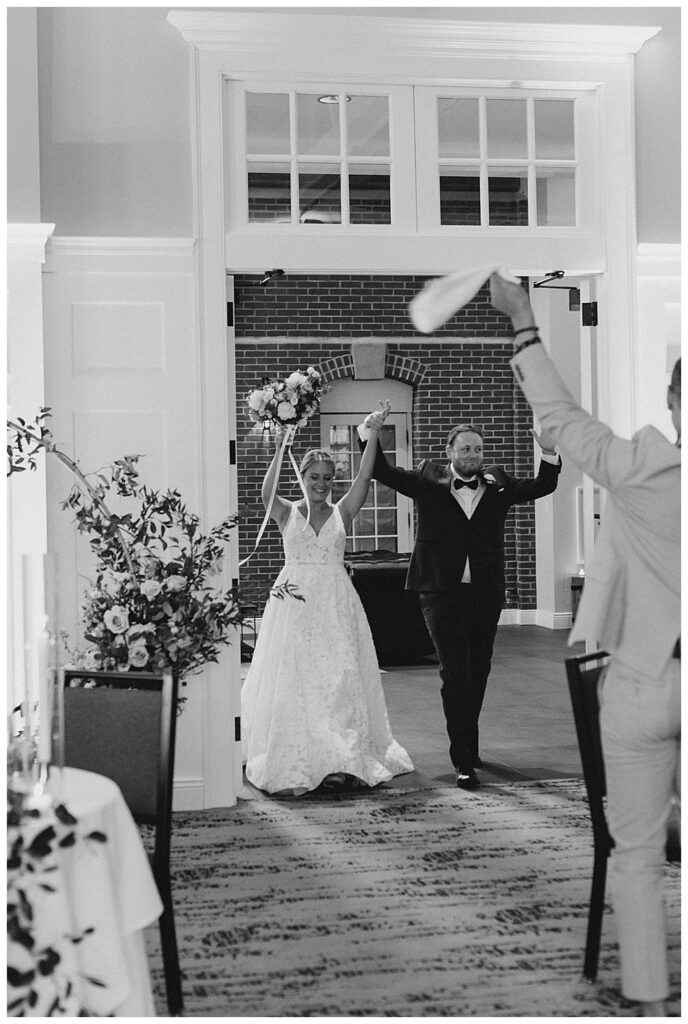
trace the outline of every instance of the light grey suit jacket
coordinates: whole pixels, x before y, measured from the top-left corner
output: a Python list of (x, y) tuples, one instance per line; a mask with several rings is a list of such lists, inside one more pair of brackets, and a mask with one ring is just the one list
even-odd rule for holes
[(592, 562), (586, 566), (585, 586), (569, 643), (587, 639), (593, 641), (639, 672), (658, 678), (668, 664), (680, 632), (680, 450), (655, 428), (647, 425), (629, 440), (616, 436), (611, 429), (583, 410), (571, 395), (542, 345), (537, 344), (524, 348), (510, 363), (525, 395), (543, 427), (552, 432), (562, 453), (609, 492), (603, 511), (600, 530)]

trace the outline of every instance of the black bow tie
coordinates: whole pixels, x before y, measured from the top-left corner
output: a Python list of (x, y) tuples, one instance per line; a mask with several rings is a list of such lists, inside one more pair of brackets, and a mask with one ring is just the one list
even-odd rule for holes
[(477, 489), (480, 481), (476, 478), (470, 481), (465, 481), (461, 479), (455, 478), (453, 484), (454, 489), (459, 489), (464, 486), (469, 488), (473, 490)]

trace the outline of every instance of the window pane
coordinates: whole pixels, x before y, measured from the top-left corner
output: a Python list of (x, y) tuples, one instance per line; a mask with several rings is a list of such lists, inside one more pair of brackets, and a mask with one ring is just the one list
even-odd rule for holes
[(349, 155), (365, 156), (389, 156), (389, 119), (388, 96), (352, 96), (347, 105), (347, 130)]
[(335, 464), (335, 480), (351, 483), (351, 462), (349, 453), (335, 450), (337, 448), (331, 448)]
[(537, 183), (536, 187), (537, 201), (537, 222), (539, 226), (575, 226), (576, 221), (575, 198), (575, 171), (567, 169), (557, 170), (549, 170), (539, 169), (536, 175)]
[(349, 484), (344, 482), (335, 481), (333, 484), (331, 499), (333, 503), (337, 503), (347, 492), (349, 489)]
[(574, 103), (570, 100), (550, 100), (536, 99), (534, 104), (535, 116), (535, 154), (537, 158), (554, 159), (575, 159), (574, 128)]
[(369, 491), (369, 495), (372, 495), (374, 500), (373, 503), (378, 507), (394, 506), (396, 509), (396, 492), (387, 486), (375, 480)]
[(329, 447), (333, 450), (337, 448), (349, 449), (350, 445), (350, 432), (348, 424), (329, 426)]
[(391, 509), (389, 510), (378, 510), (377, 515), (377, 530), (378, 534), (386, 534), (388, 535), (394, 532), (396, 527), (396, 511)]
[(487, 99), (487, 155), (491, 158), (510, 159), (527, 157), (527, 117), (525, 100)]
[(351, 224), (391, 224), (390, 173), (388, 168), (374, 166), (367, 169), (359, 166), (350, 166), (349, 177), (349, 202), (350, 212), (349, 216)]
[(297, 151), (299, 155), (338, 155), (340, 151), (339, 103), (321, 103), (317, 94), (297, 94)]
[(362, 508), (356, 518), (355, 525), (355, 531), (358, 536), (374, 536), (375, 532), (375, 510)]
[(269, 153), (277, 155), (289, 155), (290, 147), (289, 94), (255, 93), (248, 92), (246, 96), (246, 106), (247, 138), (246, 147), (247, 153), (254, 154)]
[(450, 157), (473, 158), (479, 156), (479, 107), (477, 99), (459, 99), (438, 97), (438, 123), (439, 157)]
[(490, 168), (488, 180), (489, 208), (489, 224), (507, 226), (528, 226), (528, 216), (527, 173), (525, 168)]
[(338, 166), (330, 165), (308, 165), (308, 171), (303, 164), (299, 170), (299, 218), (302, 223), (341, 223), (341, 179)]
[(357, 537), (354, 542), (353, 550), (358, 551), (372, 551), (376, 549), (375, 537), (365, 538)]
[(384, 485), (378, 484), (376, 499), (376, 504), (379, 506), (396, 506), (396, 492)]
[(449, 168), (443, 167), (440, 176), (440, 224), (445, 225), (477, 225), (481, 224), (480, 205), (480, 183), (479, 172), (477, 168)]
[(383, 451), (389, 458), (390, 454), (395, 456), (396, 450), (395, 427), (391, 425), (385, 425), (378, 431), (378, 439), (381, 445)]
[(282, 221), (289, 222), (291, 217), (290, 186), (290, 173), (288, 164), (276, 163), (248, 163), (248, 218), (250, 222)]

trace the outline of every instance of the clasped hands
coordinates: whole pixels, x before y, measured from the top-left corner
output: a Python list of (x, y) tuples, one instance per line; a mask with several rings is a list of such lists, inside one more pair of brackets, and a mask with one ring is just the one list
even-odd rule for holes
[(379, 430), (382, 426), (391, 412), (391, 404), (388, 399), (383, 402), (380, 401), (381, 410), (375, 411), (367, 415), (363, 422), (363, 427), (368, 429)]

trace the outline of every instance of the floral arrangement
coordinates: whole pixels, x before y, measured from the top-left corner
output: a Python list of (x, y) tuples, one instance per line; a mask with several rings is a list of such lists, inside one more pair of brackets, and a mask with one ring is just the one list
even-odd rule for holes
[(249, 417), (257, 424), (266, 425), (303, 426), (319, 407), (321, 396), (324, 392), (321, 374), (311, 366), (304, 372), (295, 371), (283, 380), (264, 378), (262, 387), (248, 392), (246, 397)]
[[(157, 672), (170, 667), (182, 682), (208, 662), (217, 662), (222, 646), (229, 643), (229, 629), (243, 620), (236, 589), (216, 590), (225, 548), (237, 518), (230, 516), (204, 536), (200, 530), (198, 517), (187, 510), (178, 490), (153, 491), (140, 482), (137, 464), (140, 456), (126, 456), (95, 474), (84, 474), (77, 463), (58, 449), (44, 421), (50, 410), (42, 409), (34, 424), (28, 425), (22, 420), (7, 424), (12, 433), (8, 444), (9, 474), (34, 467), (37, 452), (42, 448), (56, 455), (78, 479), (62, 507), (74, 511), (78, 531), (88, 535), (90, 547), (96, 559), (96, 576), (86, 592), (81, 608), (85, 639), (92, 645), (84, 650), (66, 648), (75, 668), (112, 671), (140, 670)], [(114, 514), (106, 504), (112, 494), (123, 500), (124, 513)]]

